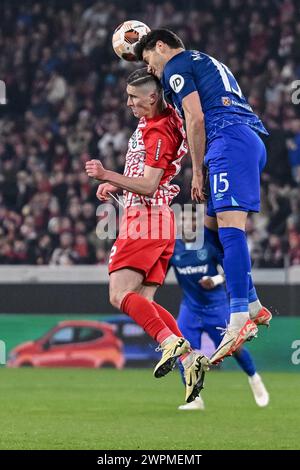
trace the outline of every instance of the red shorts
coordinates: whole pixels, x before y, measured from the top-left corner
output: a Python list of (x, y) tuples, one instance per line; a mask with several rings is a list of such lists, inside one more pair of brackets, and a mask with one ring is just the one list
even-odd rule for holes
[(144, 274), (144, 282), (159, 284), (161, 285), (164, 281), (169, 261), (173, 254), (175, 242), (175, 231), (174, 214), (169, 206), (154, 206), (150, 207), (142, 206), (134, 206), (126, 209), (122, 220), (119, 235), (111, 250), (109, 262), (109, 274), (115, 271), (125, 268), (131, 268), (140, 271)]

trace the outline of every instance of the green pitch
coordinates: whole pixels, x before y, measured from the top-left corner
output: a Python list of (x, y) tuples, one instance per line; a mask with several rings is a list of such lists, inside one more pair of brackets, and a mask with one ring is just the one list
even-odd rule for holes
[(190, 449), (194, 450), (215, 449), (300, 449), (299, 431), (300, 427), (300, 378), (298, 374), (288, 373), (264, 373), (263, 377), (272, 398), (269, 407), (260, 410), (255, 404), (245, 375), (239, 372), (223, 372), (215, 371), (207, 374), (206, 387), (202, 394), (206, 405), (206, 411), (178, 411), (177, 406), (183, 403), (184, 390), (179, 380), (178, 373), (174, 372), (163, 379), (153, 379), (151, 370), (93, 370), (21, 369), (17, 370), (0, 368), (0, 393), (1, 397), (0, 416), (1, 427), (0, 436), (0, 449), (90, 449), (101, 450), (124, 449), (158, 450), (163, 449)]

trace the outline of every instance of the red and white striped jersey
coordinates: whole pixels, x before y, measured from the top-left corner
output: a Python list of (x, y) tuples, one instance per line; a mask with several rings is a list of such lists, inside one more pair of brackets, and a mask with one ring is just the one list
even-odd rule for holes
[(143, 204), (147, 206), (156, 205), (169, 205), (180, 190), (179, 186), (171, 183), (171, 181), (179, 172), (181, 168), (181, 161), (188, 151), (185, 135), (182, 122), (174, 109), (169, 105), (160, 115), (151, 119), (141, 118), (137, 127), (129, 141), (125, 167), (124, 171), (124, 175), (130, 177), (143, 177), (145, 165), (157, 168), (162, 168), (164, 172), (159, 185), (152, 197), (140, 195), (126, 190), (123, 191), (125, 207)]

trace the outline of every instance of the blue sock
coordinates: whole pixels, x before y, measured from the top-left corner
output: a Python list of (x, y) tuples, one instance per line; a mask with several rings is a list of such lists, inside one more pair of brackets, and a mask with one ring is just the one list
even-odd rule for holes
[(180, 360), (177, 360), (177, 364), (180, 372), (182, 381), (185, 387), (186, 384), (184, 374), (184, 368)]
[(243, 348), (241, 350), (235, 353), (234, 352), (234, 357), (243, 371), (249, 376), (252, 377), (256, 372), (256, 368), (253, 360), (251, 355), (250, 354), (247, 349)]
[[(220, 241), (218, 232), (215, 231), (208, 228), (208, 227), (204, 226), (204, 239), (212, 245), (213, 245), (217, 253), (217, 256), (219, 264), (223, 267), (223, 263), (224, 253), (223, 247)], [(257, 295), (256, 290), (253, 284), (252, 276), (249, 276), (249, 286), (248, 299), (249, 303), (258, 300), (258, 296)]]
[(249, 303), (253, 302), (259, 299), (257, 295), (256, 290), (253, 284), (252, 276), (249, 276), (249, 290), (248, 297)]
[(251, 269), (251, 265), (249, 252), (246, 239), (246, 235), (244, 231), (233, 227), (221, 227), (219, 230), (219, 237), (224, 250), (224, 270), (226, 279), (227, 289), (230, 296), (230, 313), (243, 312), (248, 312), (249, 273)]

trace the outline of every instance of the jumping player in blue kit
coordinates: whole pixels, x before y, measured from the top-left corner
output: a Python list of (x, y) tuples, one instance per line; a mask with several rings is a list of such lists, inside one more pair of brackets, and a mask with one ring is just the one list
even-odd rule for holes
[[(183, 214), (183, 240), (179, 239), (176, 242), (174, 252), (169, 264), (174, 270), (179, 285), (182, 290), (183, 295), (177, 320), (180, 329), (188, 340), (194, 350), (200, 351), (202, 346), (201, 341), (203, 332), (207, 333), (217, 348), (222, 338), (222, 331), (226, 330), (226, 325), (230, 315), (228, 298), (224, 286), (224, 274), (219, 274), (218, 267), (222, 265), (222, 255), (216, 247), (206, 240), (200, 250), (195, 245), (194, 236), (196, 228), (196, 222), (195, 211), (185, 210)], [(248, 376), (249, 383), (257, 405), (261, 407), (267, 406), (269, 402), (269, 395), (260, 376), (256, 371), (255, 365), (249, 352), (242, 347), (233, 355), (242, 369)], [(190, 403), (179, 406), (179, 410), (199, 410), (204, 409), (204, 402), (200, 395)], [(183, 370), (179, 362), (178, 364), (184, 382), (185, 382)]]
[(215, 365), (226, 356), (231, 355), (246, 341), (256, 336), (258, 330), (257, 325), (269, 325), (272, 315), (259, 301), (251, 276), (251, 263), (246, 239), (245, 228), (248, 212), (258, 212), (260, 205), (260, 174), (266, 162), (266, 149), (258, 134), (268, 134), (259, 118), (253, 113), (232, 73), (224, 64), (201, 52), (193, 50), (186, 50), (180, 38), (170, 30), (156, 29), (142, 37), (135, 47), (137, 59), (145, 61), (148, 65), (148, 70), (161, 79), (166, 96), (185, 120), (188, 142), (192, 161), (193, 173), (191, 193), (192, 199), (199, 202), (204, 202), (205, 166), (208, 170), (210, 190), (205, 221), (205, 239), (214, 244), (223, 254), (223, 264), (230, 301), (230, 322), (220, 344), (210, 359)]

